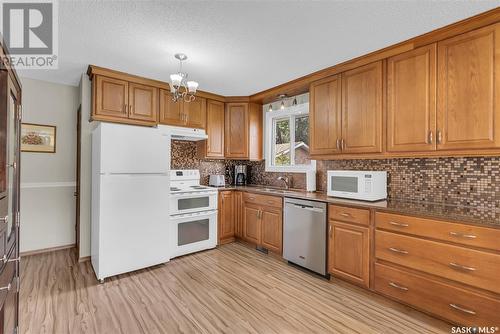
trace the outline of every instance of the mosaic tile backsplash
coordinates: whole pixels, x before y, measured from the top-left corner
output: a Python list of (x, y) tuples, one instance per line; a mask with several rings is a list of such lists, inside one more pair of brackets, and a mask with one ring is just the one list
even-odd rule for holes
[[(500, 157), (473, 157), (471, 158), (428, 158), (365, 160), (317, 161), (317, 191), (326, 191), (326, 171), (334, 169), (345, 170), (382, 170), (388, 172), (388, 194), (390, 198), (465, 206), (500, 209)], [(197, 159), (196, 143), (176, 141), (172, 143), (172, 168), (187, 168), (200, 169), (203, 184), (208, 184), (208, 178), (210, 174), (226, 174), (226, 182), (228, 182), (228, 171), (236, 164), (245, 164), (249, 166), (249, 184), (255, 184), (273, 186), (283, 186), (282, 182), (277, 180), (278, 176), (285, 175), (289, 176), (292, 188), (305, 189), (305, 175), (300, 173), (292, 173), (288, 174), (265, 172), (264, 162), (237, 161), (225, 160), (203, 160)]]

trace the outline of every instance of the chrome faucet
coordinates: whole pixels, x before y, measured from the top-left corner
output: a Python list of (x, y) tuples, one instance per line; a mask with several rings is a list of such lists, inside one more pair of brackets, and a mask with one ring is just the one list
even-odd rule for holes
[(283, 181), (285, 184), (285, 189), (288, 190), (289, 188), (289, 178), (286, 176), (282, 176), (278, 177), (278, 180)]

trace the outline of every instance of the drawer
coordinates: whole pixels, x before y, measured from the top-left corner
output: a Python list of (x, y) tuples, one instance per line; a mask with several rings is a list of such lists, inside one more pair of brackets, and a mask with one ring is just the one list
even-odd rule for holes
[(349, 222), (363, 225), (368, 226), (370, 225), (370, 211), (367, 209), (361, 209), (341, 206), (333, 205), (329, 205), (329, 219), (331, 220)]
[(395, 214), (382, 212), (376, 212), (375, 217), (376, 227), (382, 229), (411, 234), (418, 236), (427, 237), (456, 243), (471, 246), (485, 248), (500, 251), (500, 229), (496, 229), (435, 220)]
[(282, 199), (281, 197), (265, 195), (258, 194), (245, 192), (244, 194), (243, 192), (243, 201), (249, 203), (266, 206), (274, 207), (278, 208), (282, 208)]
[(374, 288), (376, 291), (393, 298), (449, 320), (454, 323), (471, 326), (500, 326), (500, 300), (478, 294), (474, 292), (447, 284), (419, 275), (408, 272), (388, 266), (380, 264), (375, 264), (375, 271)]
[[(10, 261), (6, 262), (2, 269), (0, 273), (0, 289), (9, 286), (11, 283), (10, 289), (13, 289), (13, 280), (15, 275), (16, 267), (16, 261), (14, 260), (15, 254), (15, 247), (13, 247), (8, 258)], [(8, 289), (2, 289), (0, 292), (0, 305), (3, 305), (8, 293)]]
[(500, 284), (498, 284), (498, 278), (500, 274), (500, 255), (493, 253), (485, 252), (423, 239), (377, 230), (375, 234), (375, 255), (377, 259), (380, 259), (425, 272), (495, 292), (500, 294)]

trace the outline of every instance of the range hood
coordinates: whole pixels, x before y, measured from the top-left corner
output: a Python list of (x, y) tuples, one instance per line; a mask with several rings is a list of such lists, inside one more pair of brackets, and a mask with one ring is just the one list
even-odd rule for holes
[(171, 135), (172, 140), (194, 141), (206, 140), (208, 137), (204, 129), (192, 128), (180, 127), (176, 127), (170, 126), (169, 128)]

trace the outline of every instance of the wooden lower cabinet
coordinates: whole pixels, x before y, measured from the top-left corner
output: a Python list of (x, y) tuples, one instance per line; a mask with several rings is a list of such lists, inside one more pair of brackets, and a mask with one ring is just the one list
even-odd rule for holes
[(328, 211), (329, 222), (328, 231), (328, 272), (333, 275), (344, 279), (367, 288), (370, 284), (370, 210), (334, 205), (330, 204)]
[(222, 244), (234, 241), (235, 233), (235, 203), (234, 199), (235, 197), (233, 191), (221, 191), (219, 194), (218, 217), (218, 243)]
[(328, 266), (329, 273), (365, 287), (369, 288), (370, 246), (370, 241), (369, 228), (352, 224), (334, 221), (330, 221), (329, 226)]
[(500, 326), (500, 289), (498, 283), (500, 275), (500, 254), (498, 250), (498, 240), (491, 239), (498, 236), (499, 230), (495, 229), (401, 215), (383, 212), (376, 212), (375, 217), (376, 230), (374, 235), (375, 249), (374, 280), (373, 289), (380, 293), (456, 324), (472, 326)]
[(500, 300), (488, 296), (419, 274), (400, 269), (387, 265), (377, 263), (375, 266), (375, 276), (374, 289), (378, 292), (404, 303), (415, 307), (427, 313), (437, 315), (454, 323), (472, 326), (498, 326), (500, 323)]
[(261, 242), (262, 246), (269, 250), (273, 251), (280, 254), (282, 253), (282, 238), (283, 234), (282, 215), (282, 209), (280, 208), (263, 207), (261, 213)]
[(280, 254), (282, 253), (283, 224), (282, 201), (282, 197), (277, 197), (244, 193), (242, 197), (242, 206), (243, 234), (242, 239), (246, 241), (267, 249), (270, 251)]
[(244, 203), (243, 208), (243, 239), (251, 243), (260, 244), (261, 236), (260, 206), (248, 203)]
[(234, 202), (235, 230), (235, 237), (237, 238), (241, 238), (243, 237), (243, 233), (242, 206), (242, 197), (243, 193), (239, 191), (234, 191)]

